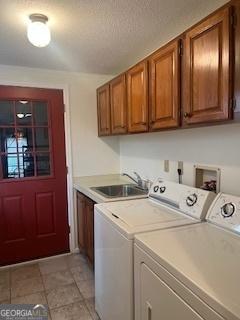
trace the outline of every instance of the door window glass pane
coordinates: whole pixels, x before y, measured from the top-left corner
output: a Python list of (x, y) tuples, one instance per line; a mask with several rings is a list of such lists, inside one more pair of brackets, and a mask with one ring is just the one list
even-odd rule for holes
[(32, 123), (32, 115), (31, 104), (29, 101), (25, 101), (23, 100), (21, 101), (17, 101), (16, 104), (16, 117), (17, 125), (31, 125)]
[(34, 122), (36, 126), (47, 126), (48, 124), (48, 114), (47, 103), (45, 102), (40, 101), (36, 102), (33, 102), (34, 120)]
[(19, 170), (20, 176), (21, 178), (26, 177), (30, 177), (34, 176), (35, 172), (34, 167), (34, 158), (33, 154), (29, 153), (19, 153)]
[(25, 152), (29, 152), (33, 150), (33, 141), (32, 132), (32, 128), (18, 128), (17, 131), (18, 150), (18, 152), (24, 153)]
[(35, 150), (38, 151), (48, 151), (49, 149), (49, 141), (48, 128), (35, 128)]
[(17, 151), (17, 146), (15, 134), (15, 129), (13, 128), (0, 128), (0, 152), (11, 153), (16, 153)]
[(8, 155), (2, 155), (1, 158), (2, 170), (2, 174), (4, 179), (14, 178), (18, 178), (19, 177), (18, 162), (17, 154), (10, 154)]
[(50, 175), (50, 158), (48, 153), (41, 153), (36, 155), (36, 162), (37, 172), (37, 176), (41, 176)]
[(10, 126), (14, 125), (14, 103), (11, 101), (0, 101), (0, 125), (6, 126)]
[(17, 101), (0, 101), (0, 179), (21, 178), (37, 176), (47, 176), (51, 175), (51, 162), (49, 129), (48, 108), (48, 103), (45, 101), (15, 100)]

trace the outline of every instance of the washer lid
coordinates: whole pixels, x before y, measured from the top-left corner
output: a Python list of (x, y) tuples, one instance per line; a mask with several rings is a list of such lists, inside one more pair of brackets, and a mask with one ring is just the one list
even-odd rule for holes
[(220, 314), (230, 320), (240, 319), (240, 283), (239, 279), (240, 267), (240, 237), (223, 229), (208, 223), (201, 223), (172, 229), (156, 231), (137, 235), (135, 240), (137, 245), (145, 251), (191, 290)]
[(138, 200), (134, 200), (118, 202), (115, 202), (103, 204), (101, 206), (108, 210), (114, 217), (119, 219), (123, 222), (128, 226), (132, 228), (160, 223), (165, 222), (163, 223), (186, 219), (187, 217), (177, 211), (163, 206), (158, 203), (156, 203), (152, 200), (148, 199), (140, 199)]

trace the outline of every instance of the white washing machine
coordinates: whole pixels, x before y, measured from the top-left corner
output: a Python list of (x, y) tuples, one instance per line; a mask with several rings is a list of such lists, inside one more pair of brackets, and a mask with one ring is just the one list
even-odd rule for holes
[(210, 204), (215, 196), (209, 192), (175, 183), (158, 180), (153, 185), (149, 193), (149, 198), (134, 200), (100, 204), (95, 206), (95, 300), (96, 310), (102, 320), (133, 320), (134, 316), (133, 259), (133, 243), (135, 234), (143, 232), (180, 226), (200, 222), (205, 216)]
[(208, 211), (207, 222), (171, 229), (147, 233), (136, 236), (134, 249), (135, 267), (134, 271), (135, 281), (135, 320), (195, 320), (199, 319), (212, 320), (240, 320), (240, 197), (219, 194)]

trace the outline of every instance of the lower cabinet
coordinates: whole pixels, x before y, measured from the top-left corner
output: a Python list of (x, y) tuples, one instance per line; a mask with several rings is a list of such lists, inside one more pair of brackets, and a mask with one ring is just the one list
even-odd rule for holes
[(94, 204), (96, 203), (81, 193), (77, 191), (77, 214), (78, 236), (78, 242), (80, 251), (84, 254), (85, 254), (89, 261), (93, 266), (94, 262)]

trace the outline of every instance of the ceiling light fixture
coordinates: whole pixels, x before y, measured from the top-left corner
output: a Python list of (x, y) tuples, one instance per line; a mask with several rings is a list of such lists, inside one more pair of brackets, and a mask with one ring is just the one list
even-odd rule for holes
[(48, 17), (44, 15), (40, 14), (31, 14), (29, 17), (30, 21), (28, 27), (27, 33), (28, 39), (34, 46), (39, 47), (44, 47), (48, 45), (50, 43), (51, 37), (50, 31), (47, 24), (48, 20)]
[(29, 102), (26, 100), (19, 100), (19, 103), (23, 104), (27, 104)]
[(25, 115), (23, 113), (19, 113), (18, 112), (17, 117), (20, 119), (24, 118)]

